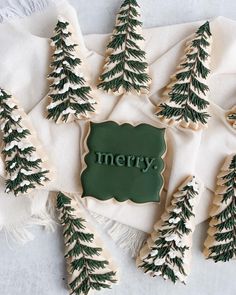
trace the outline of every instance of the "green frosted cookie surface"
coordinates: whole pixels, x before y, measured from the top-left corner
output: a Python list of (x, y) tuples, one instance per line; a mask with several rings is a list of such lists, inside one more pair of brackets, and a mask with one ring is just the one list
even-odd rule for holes
[(166, 151), (165, 136), (165, 129), (159, 129), (146, 124), (142, 124), (134, 126), (127, 123), (120, 125), (111, 121), (100, 123), (90, 123), (90, 132), (87, 140), (88, 152), (85, 157), (86, 168), (81, 175), (83, 190), (83, 197), (87, 196), (91, 196), (101, 200), (105, 200), (113, 198), (121, 202), (129, 199), (136, 203), (155, 202), (160, 201), (160, 192), (163, 186), (163, 181), (162, 172), (164, 168), (164, 163), (162, 157)]

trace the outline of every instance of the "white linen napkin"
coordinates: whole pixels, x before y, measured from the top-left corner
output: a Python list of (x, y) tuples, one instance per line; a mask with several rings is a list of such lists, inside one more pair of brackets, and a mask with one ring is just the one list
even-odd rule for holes
[[(11, 92), (20, 102), (28, 114), (49, 157), (57, 172), (57, 178), (50, 186), (49, 190), (60, 190), (71, 192), (81, 193), (80, 175), (82, 167), (81, 162), (82, 152), (80, 142), (83, 137), (86, 124), (85, 122), (57, 125), (45, 118), (45, 112), (47, 100), (48, 83), (46, 79), (49, 70), (50, 56), (49, 37), (57, 20), (57, 15), (61, 14), (73, 24), (77, 33), (82, 56), (87, 64), (87, 71), (93, 85), (96, 84), (104, 59), (105, 46), (109, 37), (108, 35), (91, 35), (82, 37), (75, 11), (67, 2), (62, 0), (51, 5), (43, 11), (27, 18), (0, 25), (0, 63), (1, 69), (0, 86)], [(123, 204), (111, 200), (107, 202), (101, 202), (94, 199), (85, 199), (85, 204), (89, 209), (99, 214), (140, 230), (147, 232), (151, 230), (154, 223), (159, 217), (175, 189), (189, 174), (197, 174), (206, 187), (201, 199), (197, 216), (198, 223), (208, 218), (208, 208), (214, 188), (215, 178), (225, 156), (235, 151), (236, 147), (236, 140), (235, 131), (225, 122), (224, 113), (235, 104), (236, 83), (236, 60), (234, 56), (236, 49), (236, 22), (225, 18), (219, 17), (210, 22), (213, 35), (212, 62), (212, 75), (210, 79), (211, 101), (211, 109), (212, 117), (206, 130), (197, 132), (167, 127), (168, 150), (165, 177), (166, 177), (165, 190), (168, 197), (163, 196), (160, 205), (152, 204)], [(144, 35), (146, 39), (145, 47), (152, 77), (151, 94), (149, 98), (130, 95), (115, 97), (96, 89), (99, 105), (99, 113), (92, 119), (99, 122), (107, 119), (122, 122), (136, 123), (140, 122), (163, 127), (154, 114), (156, 105), (169, 78), (173, 74), (182, 54), (186, 40), (203, 22), (190, 23), (158, 28), (144, 29)], [(0, 197), (0, 226), (5, 229), (10, 228), (15, 230), (24, 228), (22, 223), (17, 226), (19, 220), (24, 216), (24, 225), (38, 222), (35, 219), (42, 220), (45, 212), (45, 221), (48, 221), (47, 208), (45, 200), (48, 191), (42, 190), (37, 192), (37, 197), (14, 198), (3, 193), (1, 188)], [(9, 212), (16, 212), (13, 220), (12, 216)], [(38, 205), (35, 211), (36, 201)]]

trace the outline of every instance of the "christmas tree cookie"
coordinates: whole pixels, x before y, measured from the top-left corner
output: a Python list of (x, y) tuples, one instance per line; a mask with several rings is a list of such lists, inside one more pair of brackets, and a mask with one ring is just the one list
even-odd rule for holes
[(160, 276), (165, 279), (169, 279), (174, 283), (178, 281), (185, 282), (186, 279), (190, 271), (190, 261), (192, 240), (192, 236), (195, 225), (194, 221), (197, 203), (198, 203), (200, 187), (195, 177), (191, 176), (179, 187), (177, 192), (174, 194), (170, 205), (162, 216), (160, 221), (154, 226), (154, 231), (140, 252), (137, 262), (138, 267), (151, 276)]
[(70, 195), (59, 192), (57, 198), (57, 209), (59, 212), (59, 219), (63, 228), (63, 232), (65, 243), (65, 256), (68, 266), (68, 284), (71, 295), (85, 295), (89, 294), (93, 291), (98, 291), (105, 288), (111, 288), (112, 284), (116, 283), (116, 273), (113, 269), (113, 267), (106, 257), (103, 250), (96, 239), (94, 231), (89, 227), (88, 223), (85, 219), (83, 211), (79, 208), (77, 203)]
[(112, 93), (116, 95), (120, 95), (127, 92), (133, 92), (139, 95), (149, 93), (149, 85), (151, 80), (148, 74), (148, 65), (146, 59), (146, 54), (143, 49), (144, 41), (142, 34), (142, 23), (140, 20), (140, 8), (136, 0), (124, 0), (117, 17), (116, 25), (110, 40), (107, 46), (105, 65), (104, 64), (103, 72), (100, 77), (100, 82), (97, 86), (107, 92)]
[(196, 130), (207, 126), (207, 122), (210, 116), (207, 109), (209, 105), (208, 96), (209, 91), (207, 78), (208, 78), (210, 71), (210, 58), (212, 38), (209, 25), (209, 22), (207, 22), (201, 26), (194, 35), (191, 41), (187, 42), (185, 53), (178, 68), (176, 73), (172, 77), (170, 82), (166, 88), (163, 97), (163, 102), (158, 106), (156, 115), (163, 121), (169, 125), (175, 125)]
[(231, 126), (235, 129), (236, 129), (236, 106), (234, 106), (227, 114), (227, 120)]
[(36, 136), (24, 112), (19, 106), (17, 102), (12, 97), (12, 96), (2, 89), (0, 89), (0, 124), (3, 137), (3, 146), (2, 153), (5, 159), (6, 185), (6, 193), (12, 192), (16, 195), (28, 193), (34, 189), (45, 185), (51, 178), (45, 155), (37, 140)]
[(217, 178), (217, 186), (213, 203), (213, 207), (210, 214), (211, 215), (210, 226), (208, 232), (208, 236), (205, 242), (205, 248), (204, 253), (207, 258), (212, 259), (216, 262), (222, 261), (225, 262), (230, 260), (236, 258), (236, 202), (236, 153), (227, 157), (225, 162)]
[(79, 46), (73, 41), (73, 36), (71, 31), (71, 27), (68, 21), (61, 17), (59, 17), (55, 30), (55, 35), (50, 39), (52, 40), (51, 45), (54, 51), (52, 57), (53, 60), (51, 64), (52, 71), (48, 77), (52, 82), (48, 96), (49, 96), (50, 103), (47, 107), (48, 114), (47, 118), (53, 120), (57, 123), (64, 123), (76, 120), (89, 118), (90, 114), (94, 112), (95, 110), (94, 106), (96, 102), (92, 97), (92, 90), (82, 72), (82, 62), (79, 56), (77, 47)]

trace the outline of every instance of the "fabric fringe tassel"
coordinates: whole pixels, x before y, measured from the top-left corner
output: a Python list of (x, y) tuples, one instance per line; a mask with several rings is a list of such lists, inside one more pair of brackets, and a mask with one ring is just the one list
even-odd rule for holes
[(136, 257), (147, 238), (147, 233), (144, 232), (123, 224), (100, 215), (94, 212), (89, 211), (91, 212), (90, 213), (97, 221), (99, 223), (102, 225), (109, 235), (114, 241), (116, 244), (127, 252), (131, 254), (132, 257)]
[(45, 210), (41, 210), (38, 214), (32, 215), (27, 218), (22, 218), (22, 220), (19, 220), (13, 224), (8, 224), (0, 225), (0, 231), (3, 231), (8, 242), (12, 241), (12, 242), (23, 245), (28, 242), (33, 240), (36, 237), (31, 233), (30, 229), (32, 226), (37, 225), (41, 226), (47, 231), (52, 232), (55, 230), (57, 223), (54, 219), (54, 215), (51, 215), (52, 208), (49, 207), (53, 204), (49, 201), (46, 206)]
[(10, 241), (19, 244), (23, 245), (29, 241), (31, 241), (34, 239), (34, 235), (26, 228), (30, 226), (29, 225), (28, 222), (23, 220), (16, 225), (17, 224), (11, 224), (5, 225), (0, 227), (0, 230), (5, 234), (6, 240), (10, 246), (9, 240)]
[(9, 0), (8, 2), (8, 6), (5, 7), (0, 9), (0, 23), (5, 22), (15, 18), (21, 18), (43, 10), (47, 7), (48, 7), (50, 3), (55, 2), (55, 0)]

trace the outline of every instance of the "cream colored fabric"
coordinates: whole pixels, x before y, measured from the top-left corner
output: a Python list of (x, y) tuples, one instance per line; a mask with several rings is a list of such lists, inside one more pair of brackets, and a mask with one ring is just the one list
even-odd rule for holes
[[(205, 184), (205, 189), (202, 195), (197, 213), (197, 224), (207, 219), (216, 177), (225, 155), (231, 154), (236, 148), (236, 132), (226, 121), (225, 114), (236, 102), (236, 92), (234, 72), (236, 72), (236, 62), (233, 58), (233, 52), (236, 48), (233, 31), (236, 26), (236, 22), (219, 17), (211, 22), (211, 28), (213, 36), (212, 59), (212, 74), (210, 78), (211, 102), (210, 110), (212, 118), (210, 119), (208, 129), (201, 131), (194, 131), (167, 127), (167, 139), (168, 149), (166, 157), (167, 164), (165, 188), (167, 192), (167, 200), (162, 199), (162, 203), (168, 204), (173, 193), (184, 178), (191, 174), (195, 174)], [(150, 71), (153, 79), (150, 100), (142, 97), (138, 98), (133, 96), (123, 96), (111, 114), (109, 118), (120, 122), (128, 121), (132, 123), (145, 122), (158, 127), (160, 125), (154, 115), (155, 106), (159, 101), (164, 87), (169, 81), (169, 77), (173, 74), (182, 54), (186, 41), (202, 22), (145, 30), (146, 45), (150, 66)], [(113, 202), (112, 206), (107, 202), (105, 210), (103, 205), (92, 199), (87, 202), (89, 208), (99, 213), (126, 223), (144, 230), (150, 230), (154, 221), (160, 217), (162, 206), (151, 204), (138, 206), (133, 204), (132, 209)], [(92, 49), (92, 40), (98, 37), (90, 36), (87, 43)], [(231, 58), (231, 62), (226, 68), (223, 61)], [(223, 44), (217, 40), (224, 40)], [(231, 68), (234, 63), (234, 71)], [(101, 49), (98, 53), (103, 54)], [(95, 43), (98, 44), (98, 38)]]
[[(48, 37), (51, 35), (59, 14), (69, 19), (77, 31), (80, 48), (87, 64), (88, 75), (93, 85), (96, 83), (104, 60), (103, 56), (109, 35), (93, 35), (85, 36), (85, 47), (74, 9), (65, 1), (61, 0), (49, 6), (45, 11), (24, 19), (0, 26), (0, 65), (1, 69), (0, 80), (0, 86), (12, 93), (20, 102), (28, 114), (49, 157), (57, 172), (57, 178), (50, 186), (50, 190), (61, 190), (71, 192), (81, 192), (80, 173), (82, 168), (81, 161), (82, 152), (80, 145), (86, 130), (86, 122), (57, 125), (45, 118), (45, 109), (48, 102), (46, 96), (48, 89), (48, 82), (46, 78), (50, 61), (50, 49)], [(86, 204), (89, 209), (123, 223), (144, 231), (150, 231), (154, 223), (159, 217), (175, 189), (188, 175), (195, 174), (202, 180), (206, 188), (201, 198), (197, 217), (198, 223), (208, 218), (208, 209), (218, 169), (221, 165), (225, 155), (233, 152), (236, 148), (236, 132), (226, 122), (223, 113), (235, 105), (236, 83), (236, 61), (235, 57), (236, 47), (236, 22), (220, 17), (211, 22), (213, 37), (212, 60), (212, 74), (210, 78), (211, 106), (212, 117), (207, 130), (197, 132), (172, 128), (167, 128), (167, 137), (168, 145), (165, 189), (167, 193), (167, 200), (164, 195), (160, 205), (150, 204), (117, 203), (112, 200), (105, 202), (99, 202), (94, 199), (86, 199)], [(182, 54), (186, 40), (203, 22), (198, 22), (151, 29), (144, 29), (144, 35), (146, 39), (145, 47), (152, 77), (150, 100), (146, 97), (138, 97), (131, 95), (116, 97), (96, 89), (96, 94), (99, 104), (99, 113), (94, 117), (94, 121), (102, 121), (108, 119), (123, 122), (137, 123), (142, 122), (163, 127), (154, 114), (155, 106), (160, 99), (163, 88), (169, 81), (169, 77), (173, 74)], [(37, 210), (33, 212), (35, 198), (14, 199), (7, 196), (1, 190), (0, 209), (0, 224), (4, 226), (17, 224), (23, 214), (28, 221), (32, 220), (30, 216), (46, 210), (45, 199), (46, 191), (37, 191)], [(14, 207), (15, 216), (8, 217), (6, 209), (11, 213)]]

